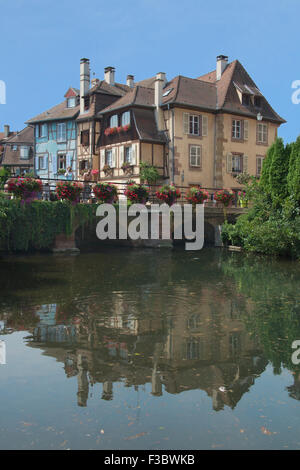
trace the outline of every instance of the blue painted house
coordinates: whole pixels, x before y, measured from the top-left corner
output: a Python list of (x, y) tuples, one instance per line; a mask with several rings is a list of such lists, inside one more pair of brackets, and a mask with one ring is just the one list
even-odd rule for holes
[(34, 167), (36, 175), (41, 178), (63, 179), (65, 171), (68, 167), (72, 167), (74, 178), (77, 173), (77, 128), (76, 119), (79, 113), (80, 108), (79, 103), (79, 90), (70, 87), (65, 96), (65, 100), (61, 103), (31, 119), (27, 123), (34, 126), (35, 130), (34, 149)]

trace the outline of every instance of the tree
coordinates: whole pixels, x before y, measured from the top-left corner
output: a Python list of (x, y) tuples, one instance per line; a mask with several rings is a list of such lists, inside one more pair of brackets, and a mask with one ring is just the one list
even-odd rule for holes
[(289, 168), (290, 150), (290, 146), (285, 148), (282, 138), (277, 138), (274, 144), (274, 150), (271, 163), (269, 170), (269, 180), (270, 190), (274, 203), (277, 204), (281, 202), (288, 195), (287, 184), (287, 177)]
[(290, 156), (289, 169), (287, 177), (288, 190), (290, 195), (294, 197), (298, 201), (300, 201), (300, 135), (294, 144), (293, 143), (291, 154)]
[(149, 184), (155, 184), (155, 183), (159, 178), (159, 173), (156, 167), (153, 166), (146, 162), (141, 162), (140, 165), (140, 173), (141, 179), (145, 181)]

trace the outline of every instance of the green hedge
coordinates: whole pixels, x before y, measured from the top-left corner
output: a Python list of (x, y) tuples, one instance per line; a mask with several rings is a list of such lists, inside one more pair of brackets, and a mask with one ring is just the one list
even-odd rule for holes
[(13, 252), (51, 249), (57, 234), (64, 233), (70, 235), (75, 227), (83, 226), (95, 220), (96, 204), (78, 204), (73, 206), (69, 203), (65, 201), (47, 202), (49, 201), (35, 201), (30, 204), (22, 204), (19, 199), (8, 200), (0, 193), (0, 250)]

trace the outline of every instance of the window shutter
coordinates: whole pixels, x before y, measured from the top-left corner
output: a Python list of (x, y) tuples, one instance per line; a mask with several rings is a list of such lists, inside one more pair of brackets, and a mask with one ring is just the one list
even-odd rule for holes
[(48, 166), (48, 156), (49, 155), (45, 154), (43, 160), (43, 169), (47, 170)]
[(52, 170), (53, 174), (57, 174), (57, 156), (58, 155), (54, 154), (52, 156)]
[(247, 155), (243, 155), (243, 173), (248, 173), (248, 157)]
[(202, 169), (202, 146), (200, 146), (198, 147), (199, 151), (198, 149), (199, 160), (199, 164), (201, 171)]
[(100, 152), (100, 167), (103, 168), (105, 164), (105, 149), (101, 149)]
[(114, 147), (112, 149), (112, 160), (111, 167), (114, 168), (116, 167), (117, 153), (117, 149), (118, 148)]
[(66, 156), (66, 164), (67, 168), (72, 166), (72, 153), (70, 152), (68, 152)]
[(35, 170), (39, 170), (39, 159), (36, 155), (35, 160)]
[(139, 144), (135, 143), (137, 144), (133, 144), (132, 149), (132, 165), (136, 165), (137, 164), (138, 152), (138, 146)]
[(185, 134), (189, 134), (189, 114), (187, 113), (183, 113), (183, 133)]
[(207, 136), (208, 132), (208, 117), (204, 115), (202, 117), (202, 136)]
[(229, 153), (227, 155), (227, 171), (228, 173), (232, 173), (232, 155), (233, 154)]
[(119, 149), (119, 168), (121, 167), (124, 161), (124, 146), (121, 146)]
[(248, 120), (244, 120), (243, 123), (243, 136), (244, 140), (248, 140), (248, 134), (249, 122)]

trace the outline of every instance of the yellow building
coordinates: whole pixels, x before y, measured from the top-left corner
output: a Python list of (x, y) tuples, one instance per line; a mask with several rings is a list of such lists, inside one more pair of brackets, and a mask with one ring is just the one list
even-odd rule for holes
[(140, 162), (147, 162), (157, 167), (161, 177), (160, 182), (173, 182), (179, 186), (200, 185), (206, 188), (230, 188), (239, 187), (234, 177), (243, 172), (259, 176), (267, 149), (277, 136), (277, 129), (285, 121), (272, 108), (257, 86), (237, 59), (229, 64), (227, 56), (217, 56), (216, 70), (196, 79), (178, 76), (168, 82), (164, 73), (159, 73), (154, 77), (132, 85), (128, 92), (98, 113), (97, 118), (101, 123), (92, 166), (99, 170), (100, 179), (123, 184), (129, 179), (140, 182)]

